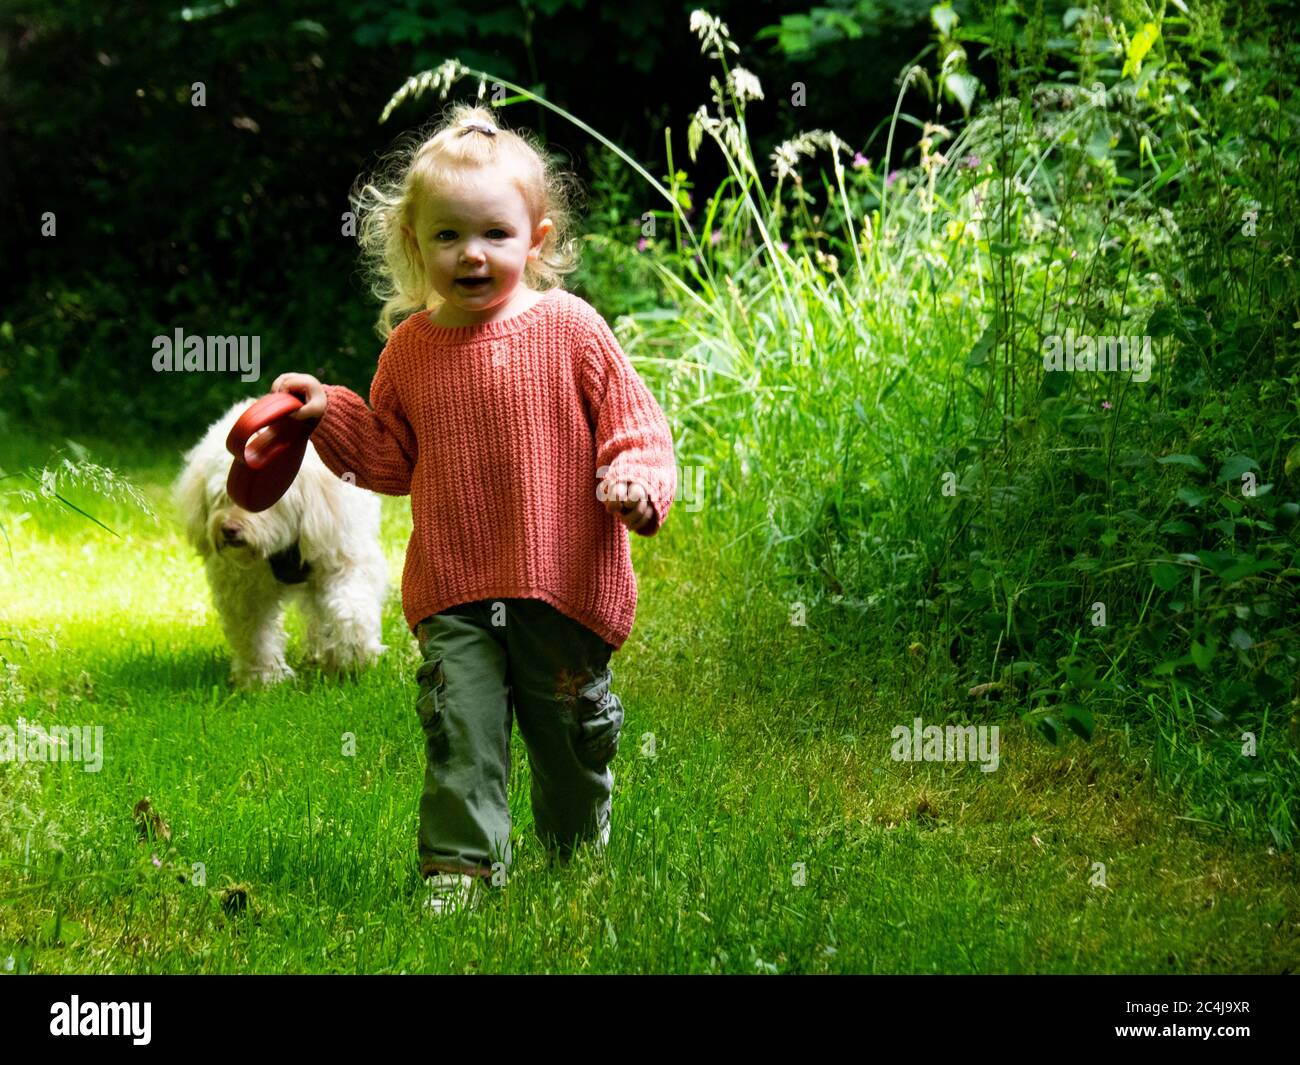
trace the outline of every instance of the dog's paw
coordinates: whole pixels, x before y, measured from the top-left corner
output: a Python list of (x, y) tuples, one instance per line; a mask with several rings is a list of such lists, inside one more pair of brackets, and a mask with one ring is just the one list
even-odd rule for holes
[(278, 684), (295, 676), (294, 670), (285, 663), (273, 663), (268, 665), (236, 667), (232, 668), (230, 679), (233, 684), (242, 690), (253, 690)]
[(352, 645), (343, 644), (321, 651), (314, 655), (312, 660), (317, 663), (320, 669), (327, 674), (351, 674), (369, 667), (388, 649), (382, 644)]

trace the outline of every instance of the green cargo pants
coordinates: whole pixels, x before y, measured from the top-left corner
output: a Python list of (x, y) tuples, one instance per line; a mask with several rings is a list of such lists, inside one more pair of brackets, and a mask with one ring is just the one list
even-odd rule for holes
[(419, 809), (418, 846), (422, 877), (440, 871), (492, 877), (494, 862), (507, 872), (511, 862), (508, 790), (512, 721), (516, 716), (531, 768), (531, 803), (538, 836), (551, 855), (566, 859), (579, 842), (599, 837), (609, 824), (613, 778), (608, 766), (617, 751), (624, 714), (622, 704), (610, 688), (612, 677), (608, 664), (614, 645), (542, 600), (507, 597), (461, 604), (419, 622), (416, 630), (424, 663), (417, 669), (417, 710), (426, 741), (426, 773)]

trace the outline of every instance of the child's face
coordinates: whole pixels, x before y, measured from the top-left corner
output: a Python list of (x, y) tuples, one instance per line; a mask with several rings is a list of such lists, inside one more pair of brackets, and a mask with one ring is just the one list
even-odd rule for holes
[[(414, 237), (433, 288), (444, 299), (449, 318), (469, 323), (490, 320), (505, 312), (523, 276), (526, 262), (537, 257), (552, 222), (545, 218), (534, 229), (525, 200), (508, 171), (499, 167), (486, 167), (474, 172), (472, 181), (427, 194), (418, 205)], [(403, 227), (410, 240), (411, 229)]]

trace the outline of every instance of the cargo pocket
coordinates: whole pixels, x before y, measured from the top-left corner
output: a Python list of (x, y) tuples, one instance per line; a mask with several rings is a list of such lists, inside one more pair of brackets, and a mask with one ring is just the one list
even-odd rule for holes
[(417, 671), (416, 676), (419, 693), (415, 704), (426, 739), (427, 753), (430, 760), (446, 760), (447, 746), (445, 714), (446, 708), (446, 680), (441, 656), (424, 661)]
[(575, 753), (583, 765), (597, 772), (603, 771), (617, 753), (624, 714), (620, 699), (609, 690), (612, 678), (608, 668), (595, 675), (593, 682), (581, 689), (575, 707), (577, 734), (575, 741)]

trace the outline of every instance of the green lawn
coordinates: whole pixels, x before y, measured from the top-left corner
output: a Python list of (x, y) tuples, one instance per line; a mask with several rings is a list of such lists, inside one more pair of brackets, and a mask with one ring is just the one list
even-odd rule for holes
[[(225, 685), (226, 655), (199, 562), (179, 539), (165, 496), (179, 456), (94, 444), (90, 457), (134, 479), (158, 509), (157, 524), (132, 509), (77, 496), (122, 539), (64, 511), (8, 499), (0, 511), (12, 555), (0, 554), (0, 634), (13, 669), (0, 692), (0, 721), (103, 725), (106, 757), (98, 774), (74, 765), (0, 763), (0, 968), (41, 972), (1294, 972), (1300, 953), (1300, 901), (1294, 856), (1246, 845), (1179, 815), (1178, 805), (1152, 788), (1147, 739), (1100, 719), (1094, 741), (1051, 748), (1003, 709), (1000, 767), (891, 761), (890, 729), (915, 715), (876, 682), (899, 670), (849, 627), (815, 611), (801, 628), (751, 556), (721, 550), (702, 513), (676, 508), (658, 538), (633, 538), (641, 595), (635, 633), (611, 664), (626, 714), (607, 857), (584, 851), (568, 869), (548, 869), (532, 830), (525, 752), (517, 735), (511, 785), (515, 859), (508, 885), (478, 914), (437, 919), (421, 911), (414, 843), (424, 748), (414, 707), (416, 654), (394, 591), (384, 618), (389, 655), (355, 683), (304, 677), (263, 695), (236, 694)], [(396, 590), (409, 516), (406, 499), (384, 499), (384, 536)], [(132, 809), (145, 796), (172, 829), (171, 846), (138, 842)], [(4, 470), (46, 457), (37, 445), (11, 437), (0, 448)], [(291, 619), (290, 661), (296, 665), (299, 626)], [(356, 756), (343, 755), (343, 734), (356, 734)], [(204, 863), (206, 885), (192, 884), (194, 863)]]

